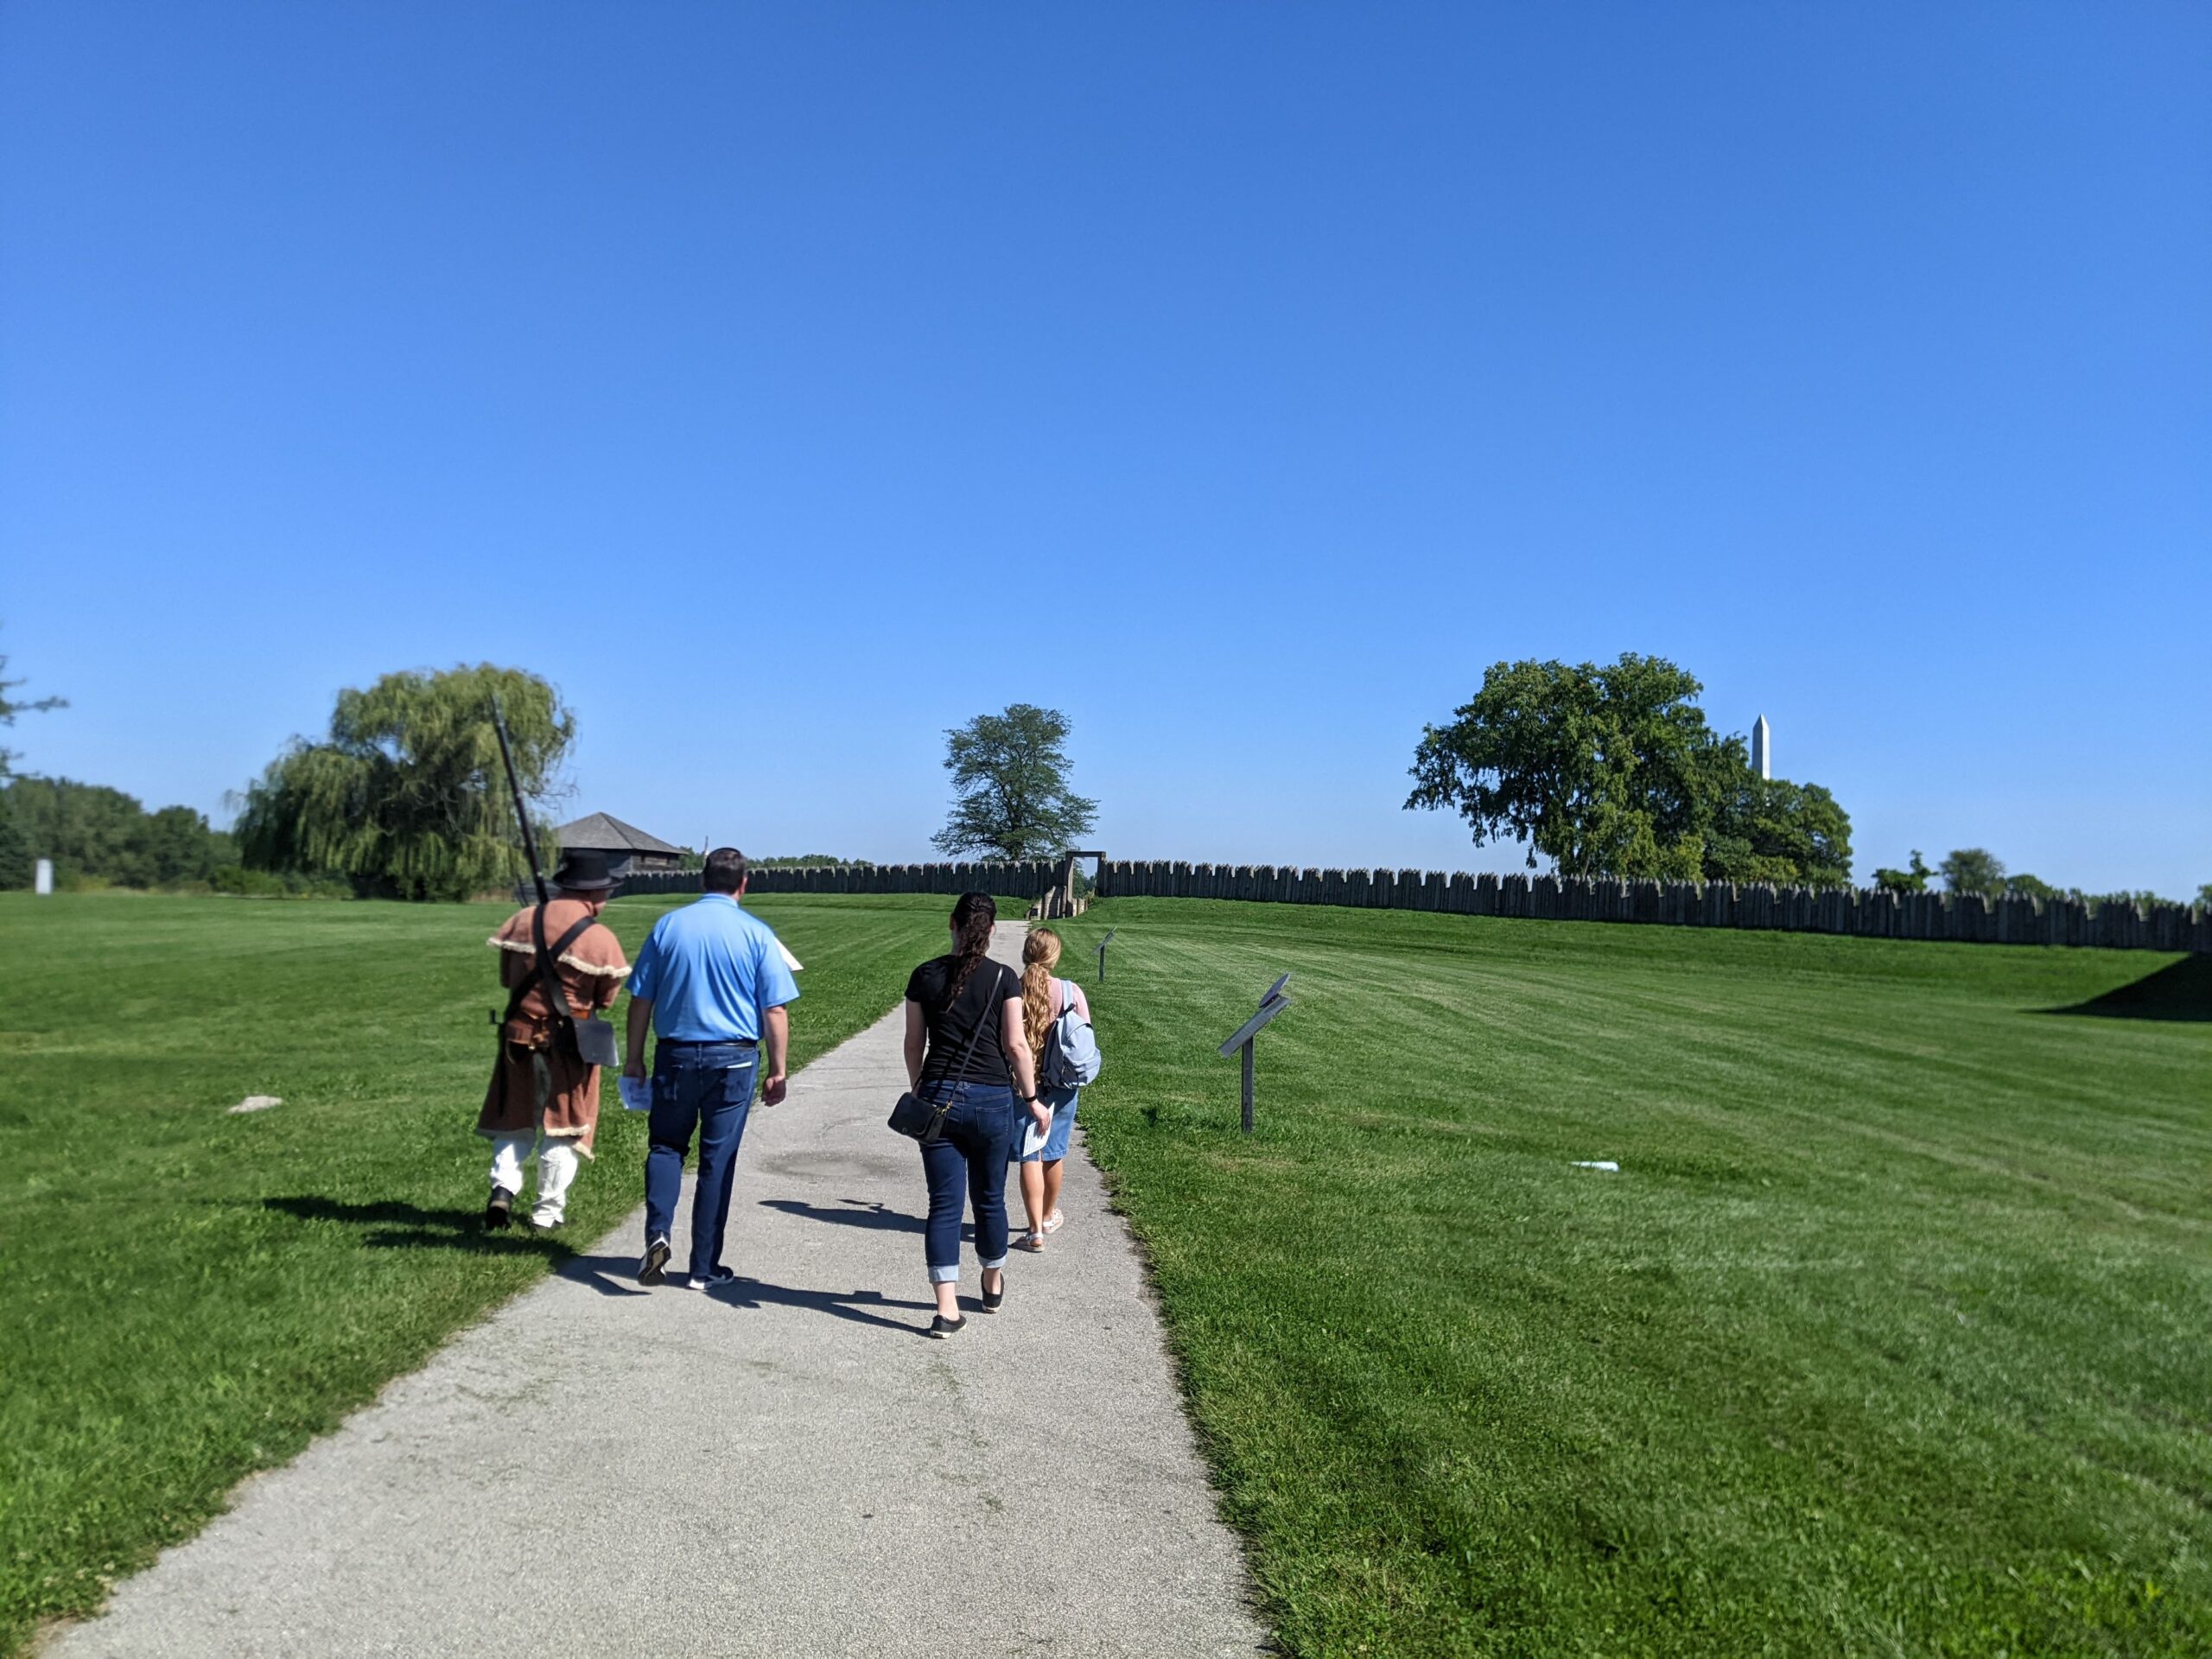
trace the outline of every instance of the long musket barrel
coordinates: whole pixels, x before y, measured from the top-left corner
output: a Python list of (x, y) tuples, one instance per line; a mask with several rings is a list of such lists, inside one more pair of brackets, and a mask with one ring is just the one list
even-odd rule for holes
[(493, 699), (493, 715), (500, 749), (520, 830), (524, 849), (530, 865), (540, 906), (550, 903), (547, 880), (542, 870), (515, 764), (512, 758), (511, 742), (499, 700), (495, 694)]

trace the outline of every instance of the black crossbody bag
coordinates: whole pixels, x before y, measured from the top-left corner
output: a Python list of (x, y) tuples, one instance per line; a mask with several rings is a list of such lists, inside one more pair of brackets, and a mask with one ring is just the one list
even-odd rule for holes
[[(545, 906), (541, 905), (533, 911), (532, 921), (536, 976), (543, 990), (555, 1029), (556, 1044), (569, 1056), (590, 1065), (609, 1068), (620, 1066), (620, 1054), (614, 1027), (589, 1013), (579, 1020), (569, 1005), (556, 967), (559, 954), (569, 947), (596, 919), (587, 914), (549, 947), (544, 932)], [(501, 1024), (516, 1018), (530, 981), (514, 989)]]
[[(953, 1103), (949, 1099), (940, 1105), (933, 1105), (920, 1099), (913, 1090), (900, 1094), (887, 1120), (888, 1128), (924, 1145), (935, 1143), (942, 1135), (944, 1118)], [(985, 1015), (972, 1033), (958, 1062), (949, 1072), (941, 1074), (938, 1081), (957, 1080), (964, 1071), (986, 1023), (999, 1012), (988, 1002)], [(925, 1063), (924, 1077), (918, 1082), (917, 1088), (927, 1081)]]

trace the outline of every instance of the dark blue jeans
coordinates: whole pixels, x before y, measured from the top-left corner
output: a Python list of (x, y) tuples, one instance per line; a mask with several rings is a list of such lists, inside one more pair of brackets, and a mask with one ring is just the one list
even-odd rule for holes
[(1016, 1109), (1010, 1087), (962, 1083), (928, 1084), (919, 1096), (935, 1105), (951, 1100), (939, 1138), (920, 1147), (930, 1198), (925, 1253), (932, 1283), (957, 1281), (959, 1274), (960, 1235), (963, 1189), (973, 1212), (979, 1266), (988, 1270), (1004, 1266), (1009, 1236), (1004, 1192)]
[(753, 1091), (760, 1058), (757, 1047), (731, 1044), (684, 1044), (662, 1040), (655, 1048), (645, 1175), (648, 1241), (671, 1236), (684, 1161), (696, 1128), (701, 1143), (692, 1217), (690, 1273), (697, 1281), (720, 1268), (736, 1160)]

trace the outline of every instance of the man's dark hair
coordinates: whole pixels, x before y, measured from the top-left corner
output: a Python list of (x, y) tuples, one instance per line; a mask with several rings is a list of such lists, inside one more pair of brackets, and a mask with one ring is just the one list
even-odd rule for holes
[(702, 889), (708, 892), (736, 894), (745, 884), (748, 866), (745, 856), (739, 849), (726, 847), (714, 849), (706, 857), (702, 873)]

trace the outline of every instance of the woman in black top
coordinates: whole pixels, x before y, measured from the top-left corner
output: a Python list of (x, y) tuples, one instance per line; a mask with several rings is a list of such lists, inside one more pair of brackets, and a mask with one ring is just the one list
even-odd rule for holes
[(930, 1197), (925, 1255), (938, 1307), (929, 1334), (945, 1338), (964, 1328), (957, 1298), (963, 1185), (972, 1207), (984, 1311), (995, 1312), (1002, 1301), (1008, 1236), (1004, 1185), (1020, 1101), (1041, 1128), (1051, 1116), (1037, 1101), (1033, 1057), (1024, 1031), (1021, 980), (1011, 968), (987, 957), (995, 918), (995, 901), (987, 893), (969, 893), (961, 897), (951, 916), (952, 952), (919, 965), (906, 988), (905, 1052), (910, 1084), (918, 1099), (945, 1109), (941, 1133), (920, 1147)]

